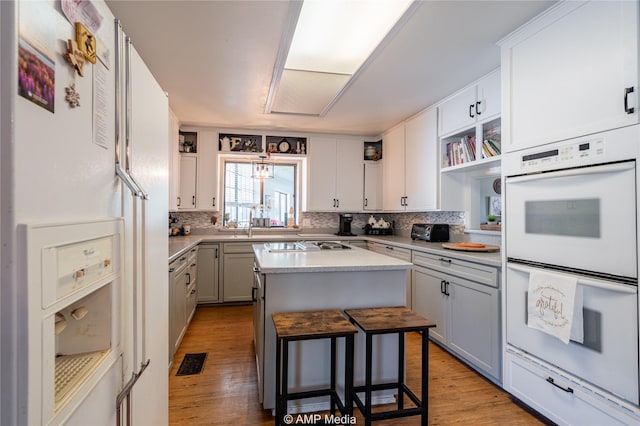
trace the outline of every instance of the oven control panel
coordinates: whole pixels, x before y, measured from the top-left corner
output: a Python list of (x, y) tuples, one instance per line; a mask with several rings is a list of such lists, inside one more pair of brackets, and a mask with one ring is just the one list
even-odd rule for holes
[(583, 140), (558, 146), (537, 152), (530, 152), (521, 156), (521, 169), (526, 172), (529, 172), (551, 168), (555, 169), (569, 167), (579, 165), (585, 163), (592, 163), (599, 157), (604, 157), (605, 151), (605, 145), (603, 137), (589, 140)]

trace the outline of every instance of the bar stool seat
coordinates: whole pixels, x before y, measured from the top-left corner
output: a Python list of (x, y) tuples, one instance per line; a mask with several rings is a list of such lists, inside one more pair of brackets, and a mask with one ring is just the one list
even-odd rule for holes
[[(336, 405), (343, 416), (352, 415), (353, 411), (352, 389), (353, 379), (354, 336), (358, 331), (339, 309), (328, 310), (297, 312), (281, 312), (272, 314), (277, 339), (276, 356), (276, 410), (275, 425), (281, 425), (286, 414), (288, 401), (321, 396), (329, 396), (330, 402), (330, 412), (334, 416)], [(322, 389), (291, 393), (288, 392), (288, 362), (289, 342), (327, 338), (331, 340), (331, 372), (330, 387)], [(340, 398), (336, 389), (336, 338), (345, 338), (345, 355), (344, 402)]]
[[(421, 415), (421, 425), (427, 425), (428, 415), (428, 329), (436, 326), (436, 324), (404, 306), (402, 307), (388, 307), (353, 309), (344, 310), (351, 321), (364, 331), (366, 340), (365, 357), (365, 385), (353, 387), (353, 399), (365, 418), (365, 425), (370, 425), (372, 421), (417, 415)], [(398, 333), (398, 374), (396, 382), (378, 383), (372, 384), (372, 369), (373, 335)], [(420, 399), (404, 384), (405, 376), (405, 332), (420, 331), (422, 335), (422, 348), (421, 355), (422, 375), (421, 380), (422, 386)], [(397, 409), (380, 412), (372, 413), (372, 391), (386, 390), (389, 389), (397, 389)], [(404, 394), (416, 405), (412, 408), (404, 408)], [(364, 393), (364, 401), (359, 397), (358, 393)]]

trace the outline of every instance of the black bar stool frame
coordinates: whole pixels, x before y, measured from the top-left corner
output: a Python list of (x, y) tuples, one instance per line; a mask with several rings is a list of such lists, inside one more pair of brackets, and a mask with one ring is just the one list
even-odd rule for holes
[[(428, 422), (428, 374), (429, 340), (428, 335), (430, 328), (436, 325), (431, 325), (401, 328), (392, 328), (376, 330), (365, 330), (349, 313), (349, 309), (344, 312), (356, 326), (365, 333), (365, 386), (353, 386), (353, 400), (365, 418), (365, 426), (370, 426), (372, 421), (391, 419), (417, 415), (421, 415), (421, 425), (426, 426)], [(398, 334), (398, 374), (397, 381), (376, 384), (372, 384), (372, 370), (373, 336), (385, 334)], [(405, 333), (416, 331), (421, 335), (421, 399), (417, 397), (412, 390), (408, 388), (404, 382), (405, 370)], [(396, 389), (398, 394), (397, 401), (397, 409), (372, 413), (372, 391)], [(404, 408), (404, 394), (417, 406), (410, 408)], [(364, 402), (360, 397), (357, 393), (364, 393)]]
[[(283, 419), (287, 412), (287, 401), (323, 396), (330, 396), (330, 415), (335, 415), (336, 405), (342, 416), (353, 415), (353, 390), (354, 362), (354, 334), (344, 334), (329, 337), (304, 336), (300, 337), (282, 337), (277, 334), (276, 359), (276, 380), (275, 425), (283, 425)], [(317, 340), (321, 338), (331, 338), (331, 375), (330, 388), (290, 393), (288, 391), (288, 355), (290, 342), (306, 340)], [(345, 337), (345, 395), (343, 404), (336, 390), (336, 360), (337, 346), (336, 341), (338, 337)]]

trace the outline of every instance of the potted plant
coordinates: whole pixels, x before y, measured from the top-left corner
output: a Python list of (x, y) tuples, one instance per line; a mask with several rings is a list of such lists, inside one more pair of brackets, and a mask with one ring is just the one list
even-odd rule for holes
[(185, 152), (189, 153), (193, 151), (194, 142), (189, 140), (185, 140), (183, 144), (184, 149), (184, 153)]
[(487, 215), (487, 222), (491, 224), (496, 222), (496, 216), (492, 214), (488, 214), (490, 215)]

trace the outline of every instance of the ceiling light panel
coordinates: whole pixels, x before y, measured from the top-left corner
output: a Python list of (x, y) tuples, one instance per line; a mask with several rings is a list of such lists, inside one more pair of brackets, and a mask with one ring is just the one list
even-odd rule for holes
[(285, 69), (282, 74), (279, 87), (272, 106), (272, 112), (281, 113), (290, 113), (312, 115), (319, 115), (327, 105), (347, 82), (351, 76), (343, 74), (323, 73), (308, 71), (291, 70)]
[(303, 70), (353, 75), (409, 7), (413, 0), (304, 0), (285, 66), (288, 69)]

